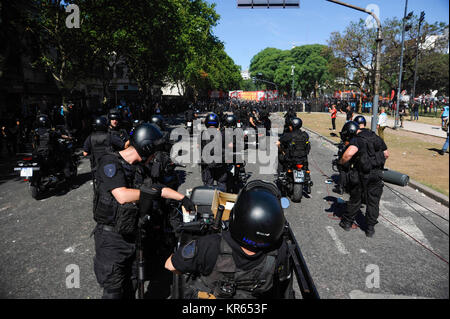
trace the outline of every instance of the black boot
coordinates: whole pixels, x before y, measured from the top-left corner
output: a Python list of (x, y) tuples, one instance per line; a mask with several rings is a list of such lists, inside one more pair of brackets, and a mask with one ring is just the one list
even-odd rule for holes
[(344, 220), (343, 218), (338, 225), (346, 231), (350, 231), (352, 227), (352, 223), (349, 222)]
[(372, 238), (374, 236), (375, 232), (374, 227), (373, 225), (369, 225), (368, 227), (367, 225), (367, 228), (365, 232), (367, 237)]

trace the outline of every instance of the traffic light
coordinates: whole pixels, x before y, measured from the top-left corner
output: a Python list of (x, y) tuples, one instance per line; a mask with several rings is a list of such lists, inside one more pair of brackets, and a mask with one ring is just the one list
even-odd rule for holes
[(424, 20), (425, 16), (425, 12), (423, 11), (422, 10), (420, 17), (420, 20), (419, 20), (421, 24)]
[(405, 18), (405, 20), (409, 20), (412, 16), (413, 15), (413, 11), (409, 12), (408, 14)]

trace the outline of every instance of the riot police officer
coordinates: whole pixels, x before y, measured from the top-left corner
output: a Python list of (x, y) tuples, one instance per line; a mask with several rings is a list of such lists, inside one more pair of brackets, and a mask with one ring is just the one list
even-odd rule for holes
[(296, 113), (293, 106), (291, 105), (290, 105), (288, 110), (284, 116), (285, 120), (284, 128), (284, 132), (289, 132), (289, 128), (290, 122), (292, 119), (297, 117)]
[(93, 125), (93, 132), (86, 139), (84, 143), (83, 150), (83, 155), (86, 156), (91, 155), (90, 160), (92, 173), (94, 173), (95, 168), (98, 164), (98, 160), (105, 154), (113, 151), (113, 149), (119, 150), (123, 150), (125, 147), (125, 143), (116, 135), (108, 132), (108, 122), (106, 118), (102, 116), (95, 118)]
[(267, 106), (264, 102), (259, 113), (260, 120), (263, 124), (265, 129), (266, 129), (266, 135), (269, 135), (270, 133), (271, 125), (270, 114)]
[(367, 237), (373, 237), (375, 231), (374, 227), (377, 223), (377, 219), (379, 215), (379, 203), (383, 189), (382, 173), (385, 162), (389, 155), (386, 145), (383, 140), (370, 130), (366, 129), (361, 129), (356, 122), (350, 121), (343, 126), (341, 133), (341, 139), (349, 141), (349, 145), (339, 161), (339, 165), (346, 165), (350, 166), (349, 178), (350, 188), (350, 198), (347, 204), (347, 208), (339, 225), (346, 231), (350, 230), (362, 203), (366, 202), (366, 215), (365, 215), (367, 227), (365, 231)]
[[(114, 108), (109, 111), (108, 116), (109, 123), (108, 130), (110, 133), (117, 136), (126, 143), (129, 139), (128, 133), (125, 129), (121, 127), (121, 123), (120, 122), (122, 117), (120, 111)], [(115, 149), (115, 151), (119, 151), (121, 149)]]
[(66, 160), (68, 154), (63, 154), (65, 153), (58, 154), (57, 143), (57, 139), (61, 138), (69, 140), (72, 139), (69, 135), (51, 129), (51, 125), (50, 120), (46, 114), (40, 114), (37, 119), (37, 127), (34, 132), (33, 140), (34, 148), (34, 153), (43, 159), (41, 162), (42, 164), (41, 170), (44, 171), (55, 165), (63, 168), (64, 173), (66, 180), (66, 188), (70, 187), (71, 179), (71, 172), (70, 161)]
[[(217, 181), (217, 185), (219, 189), (226, 192), (228, 188), (227, 184), (228, 178), (229, 173), (228, 172), (226, 163), (224, 162), (225, 152), (225, 136), (224, 132), (220, 130), (220, 121), (218, 115), (214, 113), (209, 113), (206, 117), (204, 123), (207, 129), (216, 129), (218, 135), (214, 136), (211, 136), (207, 139), (202, 138), (201, 143), (201, 152), (202, 156), (201, 171), (202, 180), (205, 186), (213, 186), (215, 181)], [(220, 146), (222, 149), (222, 153), (220, 159), (216, 160), (209, 161), (205, 161), (203, 151), (206, 145), (212, 143), (214, 137), (221, 137)], [(203, 135), (214, 131), (208, 130), (203, 132)], [(207, 154), (213, 156), (218, 154)]]
[(288, 280), (287, 268), (288, 256), (288, 249), (283, 234), (286, 223), (280, 200), (280, 194), (275, 185), (266, 182), (255, 180), (247, 184), (240, 193), (234, 206), (231, 210), (228, 229), (220, 233), (208, 235), (188, 242), (167, 259), (165, 265), (166, 269), (178, 274), (191, 274), (185, 283), (184, 298), (189, 299), (200, 299), (204, 298), (213, 299), (234, 299), (284, 298), (285, 292), (281, 288)]
[(186, 110), (184, 115), (185, 117), (185, 121), (188, 122), (193, 122), (195, 115), (194, 108), (193, 110), (193, 105), (191, 102), (188, 107), (188, 110)]
[[(131, 146), (117, 153), (109, 153), (102, 156), (96, 172), (97, 189), (94, 200), (94, 220), (98, 223), (93, 231), (95, 243), (94, 271), (98, 282), (103, 289), (103, 298), (108, 299), (134, 298), (137, 281), (136, 249), (137, 235), (137, 228), (142, 216), (148, 213), (152, 206), (154, 200), (161, 197), (180, 201), (187, 211), (194, 211), (194, 206), (190, 200), (183, 195), (169, 188), (155, 184), (142, 186), (143, 178), (139, 163), (146, 162), (153, 152), (154, 143), (163, 136), (157, 127), (148, 123), (144, 123), (137, 127), (131, 139)], [(139, 202), (139, 208), (135, 203)]]
[(311, 146), (308, 133), (302, 130), (302, 119), (295, 117), (290, 120), (288, 128), (289, 132), (283, 133), (276, 145), (281, 149), (282, 153), (279, 157), (279, 162), (282, 166), (283, 171), (287, 169), (287, 165), (291, 163), (302, 164), (305, 171), (305, 181), (306, 191), (309, 195), (311, 192), (311, 181), (308, 160), (308, 156), (311, 150)]

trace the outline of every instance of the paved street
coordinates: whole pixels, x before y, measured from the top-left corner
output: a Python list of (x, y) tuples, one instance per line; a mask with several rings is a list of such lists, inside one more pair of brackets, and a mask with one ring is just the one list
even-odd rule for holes
[[(293, 203), (285, 212), (299, 243), (321, 298), (377, 298), (402, 297), (449, 298), (449, 224), (449, 209), (408, 187), (386, 185), (381, 202), (379, 223), (374, 238), (367, 238), (359, 227), (345, 233), (338, 225), (340, 215), (345, 207), (338, 195), (332, 191), (333, 185), (325, 183), (334, 173), (330, 166), (337, 148), (311, 134), (312, 149), (309, 160), (314, 187), (310, 198), (305, 198), (298, 204)], [(79, 187), (62, 196), (53, 196), (39, 201), (33, 200), (27, 190), (27, 184), (14, 175), (11, 165), (2, 165), (0, 185), (0, 298), (100, 298), (102, 292), (96, 281), (93, 270), (94, 241), (90, 234), (94, 226), (92, 215), (92, 189), (88, 159), (82, 159), (79, 168)], [(201, 184), (199, 167), (190, 165), (186, 169), (185, 181), (179, 190), (183, 192)], [(80, 287), (68, 289), (66, 285), (66, 266), (77, 265), (80, 271)], [(274, 180), (274, 175), (261, 175), (257, 164), (248, 164), (246, 168), (252, 179)], [(273, 127), (281, 127), (282, 121), (278, 115), (272, 115)], [(379, 285), (374, 277), (379, 270)], [(364, 218), (357, 218), (360, 223)]]

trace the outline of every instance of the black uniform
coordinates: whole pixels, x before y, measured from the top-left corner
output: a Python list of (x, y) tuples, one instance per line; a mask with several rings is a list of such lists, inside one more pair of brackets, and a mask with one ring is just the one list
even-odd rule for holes
[(295, 111), (293, 109), (289, 109), (284, 116), (285, 120), (284, 128), (284, 132), (288, 132), (289, 130), (288, 126), (289, 128), (290, 121), (291, 119), (296, 117), (297, 116)]
[(138, 209), (134, 202), (120, 205), (111, 193), (114, 189), (123, 187), (132, 188), (139, 188), (142, 183), (142, 175), (137, 166), (128, 164), (118, 153), (110, 153), (102, 157), (99, 162), (99, 166), (96, 172), (97, 190), (95, 197), (94, 218), (98, 225), (94, 228), (96, 254), (94, 258), (94, 270), (98, 282), (104, 290), (103, 295), (104, 299), (134, 298), (137, 278), (136, 251), (135, 242), (137, 233)]
[(247, 255), (227, 230), (219, 234), (213, 234), (191, 241), (176, 251), (172, 258), (172, 264), (179, 272), (192, 274), (186, 283), (184, 298), (189, 299), (206, 298), (212, 294), (215, 298), (240, 299), (273, 298), (283, 298), (276, 294), (279, 279), (285, 277), (280, 273), (286, 270), (287, 256), (287, 244), (281, 240), (279, 246), (268, 252), (259, 251), (252, 255)]
[(279, 141), (285, 154), (280, 154), (279, 159), (279, 163), (284, 166), (284, 170), (289, 163), (297, 164), (303, 164), (305, 170), (308, 171), (308, 159), (307, 157), (310, 151), (310, 147), (309, 136), (305, 131), (299, 130), (296, 131), (285, 133), (281, 136)]
[(358, 152), (351, 158), (351, 169), (349, 181), (350, 198), (347, 204), (347, 209), (343, 216), (343, 221), (349, 223), (353, 222), (363, 202), (366, 202), (366, 221), (368, 227), (372, 227), (377, 223), (377, 219), (379, 215), (379, 202), (382, 194), (383, 186), (382, 173), (385, 161), (384, 152), (388, 148), (383, 140), (374, 133), (368, 129), (364, 129), (350, 140), (349, 145), (357, 146)]
[(91, 170), (96, 166), (98, 160), (105, 154), (114, 150), (123, 150), (125, 146), (125, 142), (121, 139), (120, 139), (118, 135), (99, 131), (101, 132), (94, 132), (86, 138), (84, 144), (83, 149), (86, 153), (91, 154)]
[(192, 109), (188, 109), (185, 113), (185, 121), (188, 122), (192, 122), (194, 119), (194, 110)]
[[(124, 128), (119, 127), (119, 126), (114, 128), (110, 126), (108, 128), (108, 133), (110, 133), (118, 137), (125, 143), (129, 140), (129, 136), (127, 132)], [(121, 149), (114, 149), (114, 151), (119, 151), (123, 149), (123, 148)]]
[[(203, 183), (207, 186), (213, 186), (215, 181), (217, 181), (217, 185), (219, 190), (226, 192), (229, 188), (229, 175), (228, 166), (225, 162), (225, 134), (223, 130), (217, 131), (221, 134), (222, 144), (222, 154), (220, 162), (207, 163), (203, 161), (203, 157), (202, 155), (201, 174)], [(208, 143), (212, 142), (214, 137), (212, 137), (208, 140), (201, 140), (201, 154), (203, 154), (203, 150)], [(212, 148), (211, 152), (211, 156), (214, 156), (213, 150)], [(207, 146), (210, 147), (211, 145)]]

